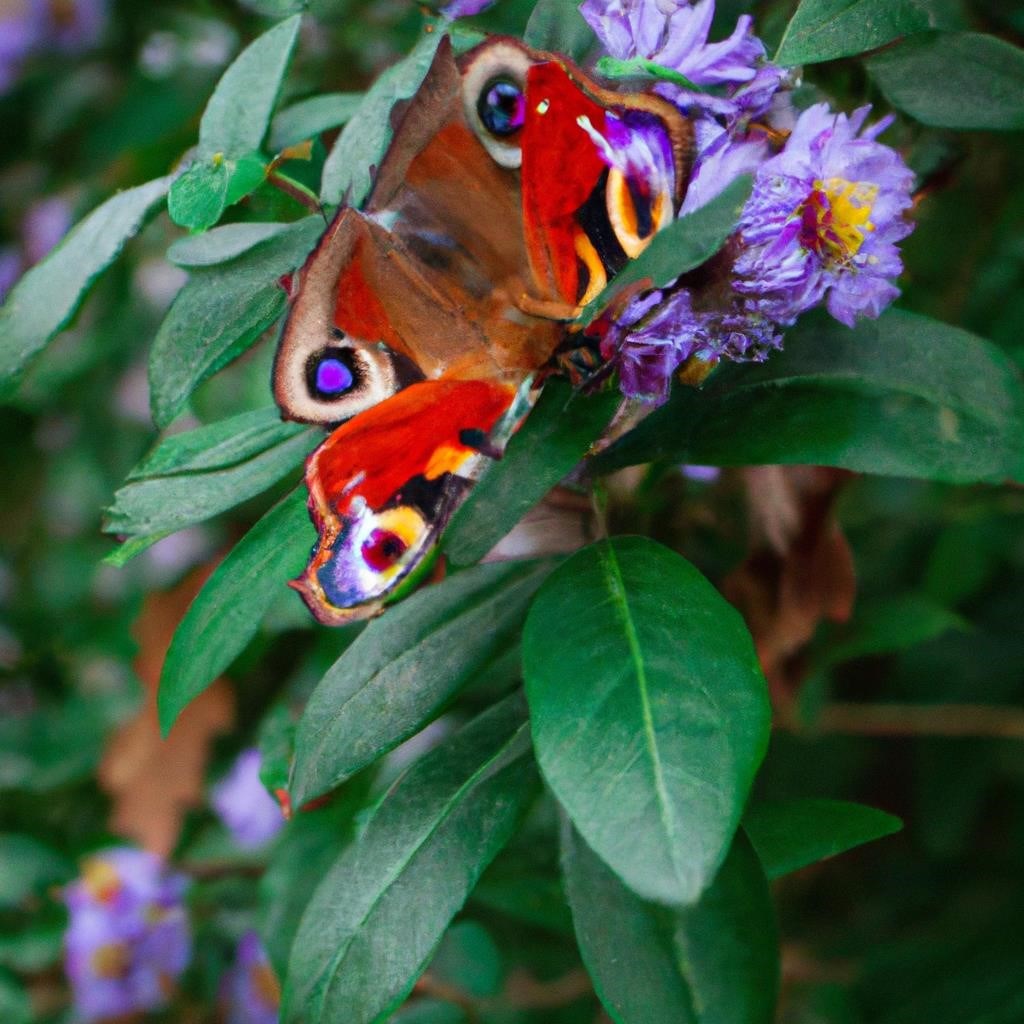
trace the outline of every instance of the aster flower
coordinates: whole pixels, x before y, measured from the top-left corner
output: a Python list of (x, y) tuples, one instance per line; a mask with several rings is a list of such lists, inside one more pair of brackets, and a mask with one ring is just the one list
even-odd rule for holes
[(900, 292), (893, 282), (903, 269), (896, 243), (913, 231), (905, 215), (910, 207), (913, 174), (895, 151), (876, 140), (891, 121), (887, 119), (866, 129), (867, 106), (848, 116), (831, 112), (825, 103), (804, 110), (782, 152), (763, 164), (756, 175), (754, 192), (738, 225), (743, 249), (735, 264), (735, 289), (748, 297), (749, 307), (781, 324), (792, 324), (800, 313), (824, 301), (832, 316), (852, 328), (858, 316), (877, 317)]
[(250, 931), (243, 936), (237, 947), (235, 963), (225, 976), (221, 991), (221, 998), (226, 1010), (226, 1024), (278, 1024), (281, 993), (278, 980), (270, 964), (265, 950), (256, 932)]
[(474, 16), (491, 6), (496, 0), (450, 0), (450, 2), (443, 6), (440, 13), (445, 17), (451, 20)]
[(618, 368), (621, 390), (630, 397), (659, 404), (667, 398), (673, 374), (691, 358), (712, 366), (723, 358), (735, 361), (763, 361), (771, 350), (780, 347), (782, 339), (777, 327), (763, 315), (746, 310), (737, 302), (728, 302), (724, 308), (697, 308), (694, 291), (678, 286), (672, 289), (649, 292), (636, 298), (616, 317), (601, 342), (602, 355)]
[(283, 827), (284, 821), (280, 807), (267, 790), (260, 779), (261, 755), (257, 749), (251, 748), (241, 753), (227, 775), (214, 787), (211, 797), (212, 806), (239, 846), (250, 849), (257, 848), (269, 842)]
[(83, 865), (82, 876), (64, 890), (70, 918), (65, 938), (65, 965), (78, 1018), (89, 1023), (166, 1006), (176, 981), (190, 960), (191, 940), (182, 902), (188, 879), (168, 870), (161, 859), (149, 853), (129, 848), (115, 848), (89, 858)]

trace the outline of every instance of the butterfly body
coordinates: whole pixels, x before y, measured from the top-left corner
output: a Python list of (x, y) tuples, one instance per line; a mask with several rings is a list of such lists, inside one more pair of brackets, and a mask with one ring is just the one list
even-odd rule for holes
[[(335, 428), (307, 462), (306, 479), (318, 541), (307, 569), (295, 584), (318, 620), (335, 625), (376, 613), (427, 562), (444, 526), (531, 404), (531, 385), (565, 342), (573, 315), (675, 215), (688, 175), (689, 124), (670, 104), (647, 94), (620, 94), (601, 89), (567, 61), (499, 36), (458, 58), (444, 39), (421, 87), (404, 107), (364, 208), (342, 207), (296, 280), (292, 305), (275, 361), (274, 393), (285, 417)], [(655, 170), (618, 167), (610, 138), (623, 137)]]

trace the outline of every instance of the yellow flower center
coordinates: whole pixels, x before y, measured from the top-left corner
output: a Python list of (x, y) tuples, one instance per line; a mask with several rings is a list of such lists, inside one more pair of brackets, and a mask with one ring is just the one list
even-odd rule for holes
[(103, 903), (110, 903), (116, 898), (120, 890), (121, 881), (115, 867), (108, 862), (100, 858), (94, 858), (87, 861), (83, 866), (83, 880), (84, 886), (94, 900)]
[(91, 959), (91, 964), (93, 971), (98, 978), (111, 980), (124, 977), (129, 971), (131, 963), (131, 952), (125, 943), (114, 942), (99, 946), (93, 953)]
[(812, 193), (796, 211), (801, 220), (800, 241), (804, 248), (811, 250), (825, 260), (845, 264), (859, 252), (868, 234), (876, 229), (870, 218), (879, 189), (877, 185), (861, 182), (852, 182), (839, 178), (815, 180)]

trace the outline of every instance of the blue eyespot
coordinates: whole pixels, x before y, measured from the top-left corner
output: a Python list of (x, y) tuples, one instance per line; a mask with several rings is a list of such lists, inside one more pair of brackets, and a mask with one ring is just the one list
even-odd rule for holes
[(316, 371), (316, 390), (325, 395), (336, 395), (347, 391), (353, 384), (353, 375), (350, 369), (338, 359), (328, 358), (320, 362)]
[(493, 135), (503, 137), (512, 135), (521, 129), (525, 121), (526, 106), (524, 93), (520, 86), (507, 79), (496, 79), (489, 83), (481, 93), (477, 105), (477, 111), (484, 126)]
[(352, 349), (337, 344), (315, 351), (308, 359), (305, 369), (306, 384), (310, 395), (316, 400), (329, 401), (340, 398), (359, 386), (361, 378), (358, 365), (354, 360), (354, 353)]

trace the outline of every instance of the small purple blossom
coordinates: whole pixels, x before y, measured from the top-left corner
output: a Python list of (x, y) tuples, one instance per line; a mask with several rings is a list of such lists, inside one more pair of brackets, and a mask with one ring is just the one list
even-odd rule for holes
[(23, 221), (22, 228), (25, 255), (30, 265), (40, 261), (61, 241), (71, 227), (73, 219), (72, 208), (66, 200), (58, 196), (52, 196), (38, 201), (29, 208)]
[(235, 963), (225, 976), (222, 984), (221, 997), (226, 1013), (226, 1024), (277, 1024), (279, 1017), (280, 985), (257, 933), (251, 930), (243, 936), (237, 947)]
[(45, 0), (46, 17), (45, 22), (45, 32), (48, 42), (56, 49), (65, 53), (78, 53), (92, 48), (99, 42), (107, 22), (107, 0)]
[(876, 141), (890, 121), (886, 119), (870, 128), (864, 126), (870, 108), (864, 107), (850, 116), (834, 113), (823, 103), (803, 111), (783, 151), (763, 164), (756, 175), (754, 191), (738, 226), (743, 249), (735, 264), (735, 288), (748, 297), (748, 306), (781, 324), (792, 324), (800, 313), (824, 301), (833, 317), (852, 328), (858, 316), (877, 317), (900, 292), (893, 281), (903, 271), (897, 244), (913, 230), (905, 215), (912, 204), (913, 174), (896, 151)]
[(497, 0), (452, 0), (441, 8), (441, 14), (451, 20), (474, 16), (491, 6)]
[(17, 249), (12, 246), (0, 247), (0, 303), (2, 303), (19, 278), (24, 268), (21, 256)]
[(191, 937), (182, 902), (188, 879), (168, 869), (161, 859), (147, 852), (126, 847), (107, 850), (84, 861), (81, 878), (66, 887), (64, 898), (71, 917), (65, 937), (65, 965), (78, 1018), (87, 1023), (159, 1008), (168, 1004), (177, 979), (190, 961)]
[(43, 33), (43, 11), (39, 0), (3, 0), (0, 4), (0, 95), (7, 91), (16, 80), (20, 72), (23, 61), (39, 46)]
[(617, 365), (622, 391), (629, 397), (659, 403), (667, 398), (673, 373), (688, 360), (694, 359), (712, 365), (722, 359), (737, 361), (763, 361), (771, 350), (779, 348), (782, 340), (777, 327), (762, 315), (750, 312), (733, 302), (725, 308), (695, 309), (694, 293), (684, 286), (672, 290), (648, 292), (631, 301), (602, 340), (602, 355)]
[(257, 749), (251, 748), (241, 753), (228, 773), (214, 788), (211, 795), (211, 805), (240, 847), (254, 849), (268, 843), (283, 827), (284, 820), (280, 807), (267, 790), (260, 779), (261, 755)]

